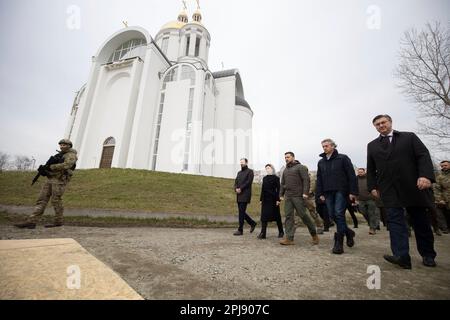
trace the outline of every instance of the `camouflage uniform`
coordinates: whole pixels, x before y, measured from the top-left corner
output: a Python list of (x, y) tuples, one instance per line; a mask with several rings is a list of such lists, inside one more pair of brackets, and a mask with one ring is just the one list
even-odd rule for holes
[(63, 211), (64, 211), (62, 199), (66, 187), (72, 176), (73, 172), (71, 169), (77, 161), (77, 151), (71, 147), (66, 152), (62, 152), (64, 162), (51, 165), (47, 181), (43, 185), (38, 199), (36, 203), (34, 211), (30, 217), (29, 217), (27, 222), (36, 223), (43, 214), (50, 199), (55, 211), (55, 224), (63, 224)]
[(448, 170), (446, 171), (441, 171), (441, 174), (438, 175), (436, 179), (436, 183), (434, 185), (435, 202), (437, 203), (440, 201), (444, 201), (447, 209), (450, 209), (450, 171)]
[(310, 174), (309, 173), (310, 179), (310, 190), (308, 199), (305, 200), (305, 205), (314, 221), (317, 228), (323, 228), (323, 221), (319, 216), (317, 213), (315, 203), (315, 199), (316, 179)]
[[(450, 209), (450, 171), (448, 170), (446, 171), (442, 171), (436, 178), (436, 182), (433, 186), (434, 193), (436, 206), (436, 215), (437, 223), (440, 229), (446, 233), (448, 232), (449, 223)], [(442, 201), (446, 203), (443, 205), (438, 203)]]

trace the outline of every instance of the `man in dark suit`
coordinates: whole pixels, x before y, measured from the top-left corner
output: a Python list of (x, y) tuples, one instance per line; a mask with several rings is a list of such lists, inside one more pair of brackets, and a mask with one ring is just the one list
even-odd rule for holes
[(389, 229), (393, 256), (385, 255), (385, 260), (406, 269), (411, 269), (411, 259), (409, 253), (408, 228), (405, 220), (404, 207), (410, 216), (415, 235), (418, 250), (423, 259), (423, 265), (431, 267), (436, 266), (435, 260), (434, 239), (429, 218), (426, 212), (426, 208), (431, 206), (433, 200), (431, 186), (435, 179), (432, 162), (428, 149), (414, 133), (396, 131), (392, 129), (392, 118), (387, 115), (379, 115), (373, 119), (373, 124), (380, 134), (380, 136), (368, 144), (367, 155), (367, 182), (368, 188), (375, 197), (380, 197), (387, 212), (387, 221)]
[(252, 187), (254, 176), (253, 170), (248, 168), (248, 160), (244, 158), (240, 160), (241, 169), (238, 173), (235, 182), (234, 186), (237, 197), (237, 201), (239, 213), (239, 225), (238, 229), (233, 235), (238, 236), (244, 235), (243, 234), (244, 219), (251, 226), (250, 233), (253, 232), (257, 224), (247, 213), (246, 211), (248, 203), (251, 201)]

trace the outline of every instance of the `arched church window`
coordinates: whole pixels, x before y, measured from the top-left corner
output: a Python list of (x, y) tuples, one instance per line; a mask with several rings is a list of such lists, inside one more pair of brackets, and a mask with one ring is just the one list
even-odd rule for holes
[(201, 36), (196, 35), (198, 36), (196, 36), (195, 51), (195, 57), (198, 57), (200, 52), (200, 46), (201, 40)]
[(175, 81), (177, 80), (178, 68), (179, 67), (175, 67), (168, 72), (165, 77), (164, 77), (162, 90), (165, 90), (166, 88), (166, 84), (169, 82)]
[(164, 54), (167, 54), (169, 42), (169, 37), (163, 37), (162, 42), (162, 44), (161, 49)]
[(106, 139), (104, 143), (104, 146), (108, 146), (115, 145), (116, 142), (114, 138), (112, 137), (110, 137)]
[(196, 76), (195, 75), (195, 69), (189, 66), (183, 65), (182, 67), (181, 76), (181, 80), (191, 79), (189, 80), (191, 80), (190, 84), (193, 85), (195, 84), (195, 80)]
[(140, 39), (132, 39), (127, 41), (123, 43), (113, 52), (108, 61), (109, 62), (113, 62), (120, 61), (127, 53), (136, 48), (139, 47), (146, 45), (146, 40), (142, 38)]
[(186, 45), (185, 56), (188, 56), (189, 55), (190, 45), (190, 39), (191, 35), (189, 34), (187, 34), (186, 39)]
[(189, 167), (190, 146), (191, 142), (192, 128), (192, 123), (194, 92), (194, 88), (191, 88), (190, 91), (189, 96), (188, 109), (186, 125), (185, 147), (184, 155), (183, 160), (183, 171), (188, 171)]
[(100, 168), (111, 168), (114, 152), (116, 142), (114, 138), (113, 137), (109, 137), (104, 141), (103, 146), (102, 154), (100, 164)]

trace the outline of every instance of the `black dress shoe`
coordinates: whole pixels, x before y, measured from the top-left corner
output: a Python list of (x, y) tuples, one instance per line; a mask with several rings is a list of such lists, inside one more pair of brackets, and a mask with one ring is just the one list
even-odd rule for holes
[(242, 236), (243, 234), (243, 232), (238, 230), (239, 231), (237, 231), (234, 233), (232, 234), (235, 236)]
[(52, 223), (54, 224), (49, 224), (45, 225), (45, 228), (49, 228), (60, 227), (64, 225), (61, 223)]
[(254, 229), (255, 230), (257, 223), (255, 223), (251, 226), (250, 231), (250, 233), (253, 233)]
[(261, 233), (256, 237), (259, 239), (266, 239), (266, 234), (262, 233)]
[(36, 224), (34, 223), (29, 223), (25, 222), (27, 223), (21, 223), (13, 225), (18, 228), (25, 229), (23, 228), (30, 229), (34, 229), (36, 228)]
[(436, 262), (435, 264), (434, 258), (430, 257), (423, 257), (423, 265), (424, 265), (428, 267), (436, 267)]
[(283, 233), (285, 232), (279, 232), (278, 238), (283, 238), (285, 234)]
[(412, 269), (411, 262), (410, 258), (403, 258), (395, 256), (385, 255), (384, 254), (384, 259), (389, 262), (397, 265), (404, 269)]

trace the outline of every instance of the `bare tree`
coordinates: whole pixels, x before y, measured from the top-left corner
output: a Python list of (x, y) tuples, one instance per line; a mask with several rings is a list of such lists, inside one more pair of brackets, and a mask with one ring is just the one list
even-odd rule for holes
[(0, 172), (1, 172), (6, 169), (9, 163), (10, 156), (7, 154), (1, 151), (0, 152)]
[(16, 156), (14, 162), (14, 163), (16, 170), (21, 171), (23, 171), (30, 170), (30, 169), (32, 165), (32, 161), (29, 157), (25, 156)]
[(400, 62), (394, 75), (400, 80), (398, 84), (402, 91), (415, 105), (419, 112), (419, 133), (427, 137), (433, 150), (440, 153), (450, 152), (450, 101), (449, 97), (450, 89), (450, 30), (442, 27), (439, 22), (425, 24), (426, 28), (419, 32), (415, 29), (407, 31), (401, 41)]

